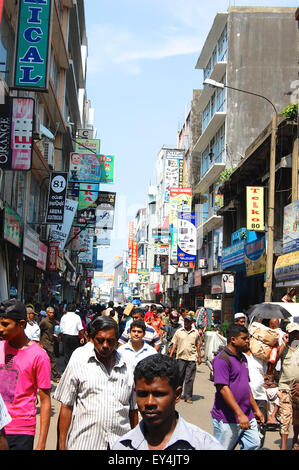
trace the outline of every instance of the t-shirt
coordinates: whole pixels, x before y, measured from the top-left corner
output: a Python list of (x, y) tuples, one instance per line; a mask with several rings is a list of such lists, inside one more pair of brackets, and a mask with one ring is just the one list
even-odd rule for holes
[[(242, 354), (239, 356), (235, 356), (226, 346), (213, 360), (214, 381), (214, 385), (228, 385), (242, 411), (250, 421), (254, 416), (250, 402), (250, 398), (249, 371), (246, 357)], [(224, 423), (238, 423), (237, 417), (231, 408), (226, 404), (219, 391), (216, 391), (214, 403), (211, 413), (212, 417), (218, 421), (223, 420)], [(225, 353), (229, 358), (229, 363), (225, 359)]]
[(72, 336), (78, 336), (79, 332), (80, 331), (84, 329), (83, 326), (80, 316), (74, 312), (67, 312), (67, 313), (63, 315), (60, 322), (60, 326), (62, 334), (64, 334)]
[(172, 343), (176, 345), (176, 359), (181, 359), (189, 361), (196, 361), (198, 356), (197, 348), (200, 344), (200, 337), (197, 330), (191, 328), (188, 332), (185, 328), (181, 327), (175, 333), (172, 339)]
[(9, 414), (13, 420), (5, 428), (6, 434), (16, 434), (35, 435), (36, 421), (36, 405), (35, 405), (38, 389), (51, 389), (51, 369), (49, 355), (36, 342), (23, 349), (16, 349), (9, 345), (7, 341), (0, 341), (0, 392), (7, 408)]

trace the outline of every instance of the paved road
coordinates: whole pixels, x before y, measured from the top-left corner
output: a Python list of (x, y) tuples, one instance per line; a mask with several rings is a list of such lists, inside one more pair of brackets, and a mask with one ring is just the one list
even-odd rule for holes
[[(214, 396), (214, 385), (209, 379), (209, 369), (203, 362), (197, 369), (196, 377), (194, 387), (194, 401), (192, 405), (185, 403), (182, 399), (177, 406), (177, 409), (186, 420), (201, 427), (204, 430), (212, 434), (213, 432), (212, 423), (210, 413), (213, 404)], [(60, 405), (54, 398), (52, 401), (52, 415), (46, 450), (56, 450), (56, 436), (57, 422)], [(279, 450), (280, 440), (279, 432), (267, 432), (265, 441), (264, 448), (270, 450)], [(52, 383), (52, 388), (51, 395), (52, 397), (57, 384)], [(61, 371), (62, 358), (59, 358), (58, 362), (58, 366)], [(288, 443), (288, 449), (291, 449), (291, 434)], [(38, 426), (39, 424), (39, 414), (38, 416)]]

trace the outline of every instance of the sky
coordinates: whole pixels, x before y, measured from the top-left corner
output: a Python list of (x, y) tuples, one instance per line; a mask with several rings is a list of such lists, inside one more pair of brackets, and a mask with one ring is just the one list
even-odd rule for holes
[(115, 220), (111, 246), (107, 248), (101, 248), (99, 258), (104, 259), (104, 273), (113, 273), (114, 258), (122, 255), (127, 246), (128, 227), (129, 221), (133, 220), (139, 208), (145, 207), (147, 191), (150, 184), (155, 184), (155, 164), (158, 153), (164, 145), (177, 146), (177, 132), (182, 126), (192, 98), (193, 89), (202, 89), (202, 71), (194, 69), (203, 45), (217, 13), (227, 11), (228, 6), (275, 6), (298, 7), (298, 0), (263, 1), (217, 0), (206, 2), (195, 0), (85, 0), (85, 10), (88, 46), (87, 81), (87, 93), (95, 113), (94, 125), (97, 130), (97, 138), (101, 139), (101, 153), (115, 155), (115, 173), (114, 184), (102, 185), (100, 190), (117, 192)]

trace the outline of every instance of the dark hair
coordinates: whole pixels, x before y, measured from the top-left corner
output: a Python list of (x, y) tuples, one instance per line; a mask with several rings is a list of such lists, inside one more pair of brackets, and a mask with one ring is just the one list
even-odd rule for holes
[(90, 327), (90, 335), (93, 339), (99, 331), (104, 330), (114, 329), (115, 331), (117, 340), (119, 335), (118, 330), (118, 326), (114, 319), (110, 317), (106, 316), (98, 316), (91, 322)]
[(67, 311), (71, 312), (75, 312), (76, 308), (76, 305), (73, 303), (69, 303), (67, 306)]
[(130, 326), (130, 331), (135, 327), (141, 328), (145, 334), (146, 325), (145, 325), (144, 321), (138, 320), (134, 321), (133, 321)]
[(177, 362), (174, 358), (160, 354), (155, 354), (140, 361), (137, 365), (134, 371), (134, 376), (135, 384), (138, 379), (145, 378), (145, 381), (152, 382), (155, 377), (163, 377), (168, 378), (169, 382), (171, 386), (174, 390), (179, 386), (179, 370)]
[(109, 301), (108, 306), (108, 307), (112, 307), (113, 309), (114, 305), (114, 302), (113, 301)]
[(144, 313), (145, 314), (143, 310), (143, 309), (139, 308), (136, 308), (132, 311), (131, 316), (136, 313), (139, 314), (143, 317), (144, 317)]
[(248, 334), (248, 330), (245, 326), (233, 323), (227, 327), (226, 335), (228, 344), (230, 342), (232, 337), (236, 337), (240, 336), (241, 333), (245, 333)]

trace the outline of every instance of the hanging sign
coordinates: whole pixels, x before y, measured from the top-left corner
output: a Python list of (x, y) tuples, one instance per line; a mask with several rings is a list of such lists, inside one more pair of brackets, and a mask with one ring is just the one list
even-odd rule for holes
[(48, 91), (48, 83), (50, 50), (51, 26), (52, 0), (19, 0), (19, 10), (17, 30), (17, 34), (13, 88), (38, 91)]
[(246, 187), (247, 203), (247, 230), (256, 231), (265, 231), (264, 218), (264, 187)]
[(196, 213), (179, 212), (178, 215), (178, 252), (177, 250), (178, 261), (196, 261), (197, 234), (196, 231)]
[(52, 172), (50, 180), (49, 189), (48, 204), (46, 218), (46, 223), (52, 225), (63, 223), (64, 219), (64, 211), (66, 195), (67, 185), (68, 180), (67, 179), (68, 174), (63, 172)]
[(51, 232), (50, 239), (53, 241), (59, 241), (59, 250), (62, 251), (65, 247), (66, 242), (69, 235), (74, 218), (78, 206), (78, 202), (70, 199), (66, 199), (64, 209), (64, 220), (62, 224), (56, 224), (51, 226)]

